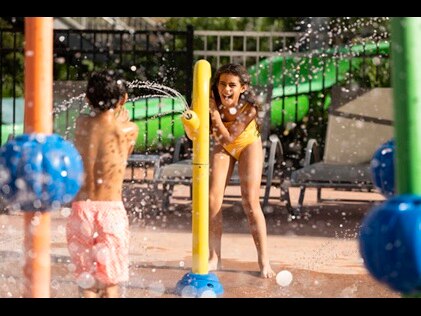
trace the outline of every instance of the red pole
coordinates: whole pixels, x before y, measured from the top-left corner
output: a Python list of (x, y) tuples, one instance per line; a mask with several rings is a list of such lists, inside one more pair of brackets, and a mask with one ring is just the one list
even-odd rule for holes
[[(53, 61), (53, 17), (27, 17), (25, 21), (25, 111), (24, 134), (38, 133), (47, 135), (52, 133), (52, 113)], [(25, 264), (24, 268), (25, 282), (25, 297), (42, 298), (50, 298), (50, 280), (51, 276), (50, 253), (50, 226), (51, 220), (50, 213), (45, 211), (24, 212), (25, 250)]]

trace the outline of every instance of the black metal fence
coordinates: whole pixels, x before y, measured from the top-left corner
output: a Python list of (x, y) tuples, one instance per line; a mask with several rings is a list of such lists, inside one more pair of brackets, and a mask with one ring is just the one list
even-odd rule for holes
[[(173, 88), (186, 98), (188, 104), (190, 104), (193, 74), (193, 28), (189, 27), (184, 31), (137, 31), (133, 32), (109, 30), (105, 31), (97, 30), (54, 30), (54, 81), (61, 93), (66, 85), (68, 92), (61, 95), (61, 102), (78, 96), (78, 92), (84, 91), (85, 81), (90, 71), (107, 68), (122, 72), (127, 81), (137, 80), (154, 82)], [(21, 133), (23, 128), (23, 57), (23, 31), (14, 29), (0, 29), (0, 118), (2, 123), (0, 127), (0, 144), (4, 143), (9, 134), (15, 135)], [(61, 132), (71, 130), (73, 122), (72, 109), (77, 111), (82, 108), (83, 99), (79, 99), (79, 106), (67, 101), (69, 111), (55, 118), (64, 122), (65, 126), (61, 126)], [(60, 109), (55, 109), (56, 113), (60, 112), (66, 107), (62, 105)], [(148, 117), (148, 108), (146, 99), (146, 117)], [(55, 105), (59, 104), (55, 97)], [(146, 126), (145, 130), (146, 134), (149, 130)], [(59, 84), (64, 82), (73, 84)], [(151, 137), (146, 137), (147, 142)]]
[[(274, 98), (272, 102), (272, 131), (277, 133), (282, 139), (286, 153), (296, 163), (303, 157), (304, 145), (308, 138), (316, 138), (323, 147), (327, 118), (327, 109), (330, 103), (330, 91), (333, 85), (372, 87), (390, 86), (389, 59), (389, 45), (378, 41), (366, 44), (350, 45), (346, 48), (307, 53), (274, 53), (259, 64), (252, 75), (258, 84), (266, 83), (274, 86)], [(189, 105), (191, 95), (194, 57), (193, 42), (194, 30), (190, 27), (183, 31), (148, 31), (54, 30), (54, 65), (55, 103), (76, 97), (84, 92), (86, 78), (90, 71), (105, 68), (115, 69), (122, 72), (129, 82), (135, 79), (153, 81), (175, 89), (185, 96)], [(4, 143), (8, 135), (21, 133), (23, 128), (23, 31), (7, 29), (0, 29), (0, 120), (0, 144)], [(156, 137), (160, 143), (162, 134), (156, 132), (166, 128), (166, 133), (175, 135), (177, 131), (174, 118), (177, 113), (173, 110), (170, 118), (161, 116), (161, 111), (156, 113), (156, 103), (149, 105), (147, 98), (141, 114), (145, 122), (141, 129), (143, 139), (142, 152), (149, 148), (150, 141)], [(69, 135), (77, 115), (83, 107), (83, 99), (79, 99), (68, 106), (57, 110), (55, 129), (61, 127), (60, 133)], [(300, 110), (307, 107), (307, 112), (301, 115)], [(159, 148), (167, 151), (169, 146)], [(136, 110), (133, 104), (133, 117)], [(296, 108), (291, 112), (290, 107)], [(154, 121), (147, 119), (153, 117)]]

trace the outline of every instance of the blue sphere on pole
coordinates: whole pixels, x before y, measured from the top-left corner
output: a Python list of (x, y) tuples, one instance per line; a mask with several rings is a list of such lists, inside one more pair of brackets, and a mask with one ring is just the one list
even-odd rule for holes
[(395, 144), (394, 140), (390, 140), (378, 148), (374, 154), (370, 166), (374, 185), (380, 190), (383, 195), (387, 197), (391, 196), (395, 194), (395, 180), (394, 169)]
[(39, 211), (57, 210), (64, 204), (71, 202), (78, 192), (83, 182), (83, 164), (81, 156), (73, 144), (67, 141), (57, 134), (48, 135), (42, 134), (24, 134), (12, 139), (0, 148), (0, 193), (6, 202), (16, 210), (29, 211)]
[(383, 204), (374, 208), (368, 215), (363, 222), (361, 227), (359, 240), (360, 244), (360, 252), (366, 267), (373, 276), (381, 282), (385, 283), (395, 290), (407, 294), (415, 294), (421, 290), (421, 197), (414, 195), (398, 195), (390, 198)]

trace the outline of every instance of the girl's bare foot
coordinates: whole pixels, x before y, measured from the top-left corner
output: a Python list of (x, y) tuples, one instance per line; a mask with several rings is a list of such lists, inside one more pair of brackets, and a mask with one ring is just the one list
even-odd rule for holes
[(215, 259), (210, 259), (208, 263), (208, 270), (211, 271), (215, 271), (220, 270), (221, 266), (220, 262), (217, 258)]
[(271, 278), (275, 276), (276, 274), (272, 269), (270, 265), (271, 264), (266, 264), (268, 265), (263, 265), (261, 269), (261, 277), (264, 278)]

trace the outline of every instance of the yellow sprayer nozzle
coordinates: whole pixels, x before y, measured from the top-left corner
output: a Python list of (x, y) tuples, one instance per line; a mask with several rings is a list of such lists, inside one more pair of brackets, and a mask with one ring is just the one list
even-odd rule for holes
[(183, 113), (181, 117), (182, 122), (184, 126), (185, 131), (189, 139), (194, 140), (196, 138), (198, 130), (200, 123), (200, 121), (197, 115), (194, 111), (190, 110), (188, 110)]

